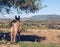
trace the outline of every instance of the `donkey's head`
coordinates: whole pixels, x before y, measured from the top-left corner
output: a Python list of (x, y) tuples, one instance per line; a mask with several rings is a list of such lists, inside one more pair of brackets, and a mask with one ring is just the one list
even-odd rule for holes
[(15, 19), (19, 21), (20, 20), (20, 16), (16, 17), (18, 16), (15, 16)]

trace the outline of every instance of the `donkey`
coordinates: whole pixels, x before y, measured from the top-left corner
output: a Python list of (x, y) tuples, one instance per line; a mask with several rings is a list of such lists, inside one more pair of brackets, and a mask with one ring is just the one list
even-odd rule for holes
[(18, 16), (15, 16), (15, 19), (10, 22), (10, 32), (11, 38), (11, 42), (16, 42), (16, 37), (19, 32), (19, 35), (22, 29), (20, 22), (20, 16), (16, 17)]

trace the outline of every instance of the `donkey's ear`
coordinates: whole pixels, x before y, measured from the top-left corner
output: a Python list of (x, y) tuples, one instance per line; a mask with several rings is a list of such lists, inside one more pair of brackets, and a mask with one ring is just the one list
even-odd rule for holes
[(17, 16), (15, 14), (15, 19), (17, 19)]
[(20, 19), (20, 16), (18, 16), (18, 19)]
[(19, 16), (18, 16), (19, 18), (21, 17)]

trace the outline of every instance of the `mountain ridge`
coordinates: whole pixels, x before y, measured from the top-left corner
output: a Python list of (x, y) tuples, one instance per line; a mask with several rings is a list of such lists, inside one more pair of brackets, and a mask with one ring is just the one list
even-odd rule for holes
[(50, 15), (36, 15), (29, 18), (31, 20), (39, 21), (42, 20), (52, 20), (50, 19), (60, 20), (60, 15), (52, 14), (48, 14)]

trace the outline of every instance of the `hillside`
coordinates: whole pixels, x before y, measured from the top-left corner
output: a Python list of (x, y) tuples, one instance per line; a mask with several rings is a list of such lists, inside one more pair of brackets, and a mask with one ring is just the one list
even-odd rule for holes
[(52, 14), (48, 15), (36, 15), (29, 18), (31, 20), (37, 21), (44, 20), (52, 20), (50, 19), (60, 20), (60, 15)]
[[(53, 19), (58, 20), (60, 21), (60, 15), (52, 14), (48, 14), (50, 15), (34, 15), (28, 18), (21, 18), (20, 20), (24, 21), (26, 20), (30, 20), (33, 21), (31, 20), (36, 21), (44, 21)], [(11, 20), (15, 18), (1, 18), (0, 16), (0, 20)]]

